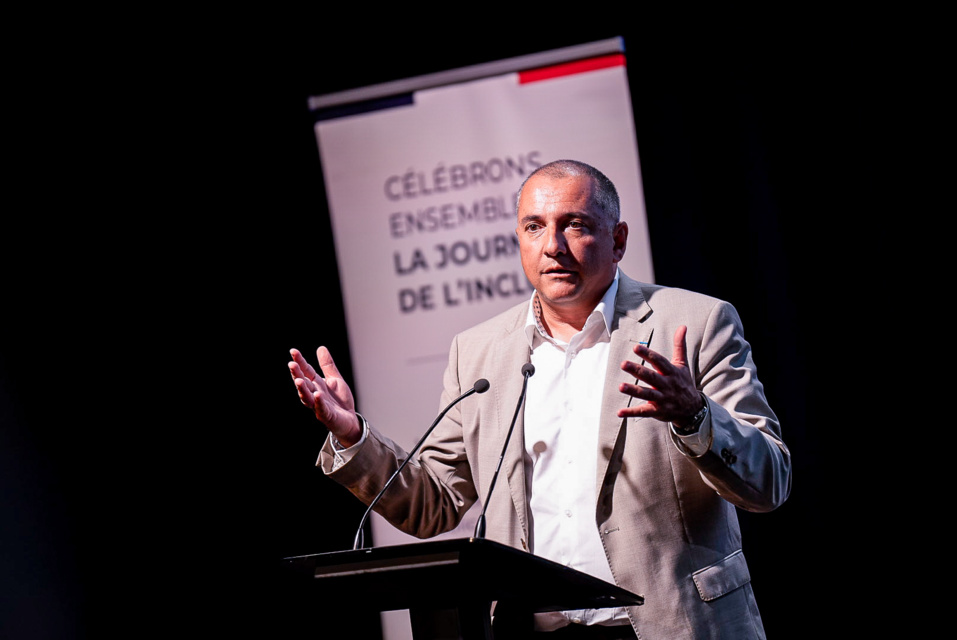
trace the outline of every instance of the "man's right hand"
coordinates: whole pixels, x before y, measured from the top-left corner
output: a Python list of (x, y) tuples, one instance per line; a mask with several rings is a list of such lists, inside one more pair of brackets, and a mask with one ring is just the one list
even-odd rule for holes
[(297, 349), (290, 349), (292, 360), (288, 365), (302, 403), (313, 411), (318, 420), (325, 425), (342, 446), (348, 447), (358, 442), (361, 437), (361, 428), (358, 417), (355, 412), (354, 399), (351, 390), (342, 378), (327, 348), (320, 346), (317, 350), (317, 359), (322, 375), (320, 376)]

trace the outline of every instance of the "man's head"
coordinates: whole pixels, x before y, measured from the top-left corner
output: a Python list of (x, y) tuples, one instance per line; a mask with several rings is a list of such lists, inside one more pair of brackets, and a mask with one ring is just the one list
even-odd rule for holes
[(527, 177), (519, 192), (517, 232), (520, 244), (522, 264), (527, 277), (537, 291), (544, 310), (567, 317), (588, 315), (598, 302), (613, 279), (619, 262), (624, 255), (627, 236), (627, 225), (620, 221), (620, 206), (616, 188), (602, 173), (590, 166), (576, 161), (560, 160), (540, 167)]
[(517, 196), (518, 205), (520, 205), (521, 197), (525, 186), (533, 176), (543, 175), (555, 178), (561, 178), (579, 176), (585, 176), (592, 178), (594, 189), (593, 194), (594, 204), (612, 220), (617, 223), (620, 219), (620, 202), (616, 187), (610, 179), (597, 169), (583, 162), (572, 160), (557, 160), (538, 167), (527, 176), (520, 187)]

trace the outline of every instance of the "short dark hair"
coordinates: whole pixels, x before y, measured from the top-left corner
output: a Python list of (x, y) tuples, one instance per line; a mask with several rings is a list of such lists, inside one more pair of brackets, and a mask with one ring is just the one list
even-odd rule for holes
[(519, 189), (516, 200), (516, 212), (525, 185), (533, 176), (541, 174), (555, 179), (585, 175), (591, 178), (595, 188), (592, 198), (595, 203), (612, 222), (617, 223), (620, 219), (620, 201), (616, 187), (601, 171), (581, 161), (563, 159), (550, 162), (537, 168), (526, 177)]

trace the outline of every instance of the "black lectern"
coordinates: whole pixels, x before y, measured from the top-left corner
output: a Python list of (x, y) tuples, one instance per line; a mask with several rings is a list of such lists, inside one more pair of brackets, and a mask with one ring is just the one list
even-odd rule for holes
[(560, 610), (641, 605), (644, 598), (594, 577), (522, 551), (482, 538), (463, 538), (285, 558), (283, 562), (305, 589), (314, 589), (323, 606), (342, 612), (363, 613), (409, 608), (414, 638), (418, 640), (439, 639), (486, 640), (492, 639), (490, 609), (493, 602), (513, 613), (529, 613)]

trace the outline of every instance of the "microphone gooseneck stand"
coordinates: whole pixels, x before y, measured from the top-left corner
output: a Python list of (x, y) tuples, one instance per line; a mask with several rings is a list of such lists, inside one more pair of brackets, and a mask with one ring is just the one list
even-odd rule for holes
[(526, 363), (521, 370), (523, 377), (523, 382), (522, 391), (513, 416), (498, 462), (495, 473), (493, 475), (482, 510), (476, 523), (473, 537), (478, 538), (484, 538), (485, 534), (485, 524), (486, 520), (485, 515), (491, 495), (496, 483), (503, 461), (509, 442), (526, 395), (528, 379), (535, 371), (535, 367), (530, 363)]
[(353, 550), (358, 550), (364, 546), (364, 526), (374, 507), (385, 492), (389, 488), (440, 421), (453, 406), (463, 399), (475, 393), (483, 393), (489, 389), (490, 383), (483, 378), (476, 381), (472, 388), (454, 400), (441, 412), (386, 483), (370, 503), (359, 524), (354, 540)]

